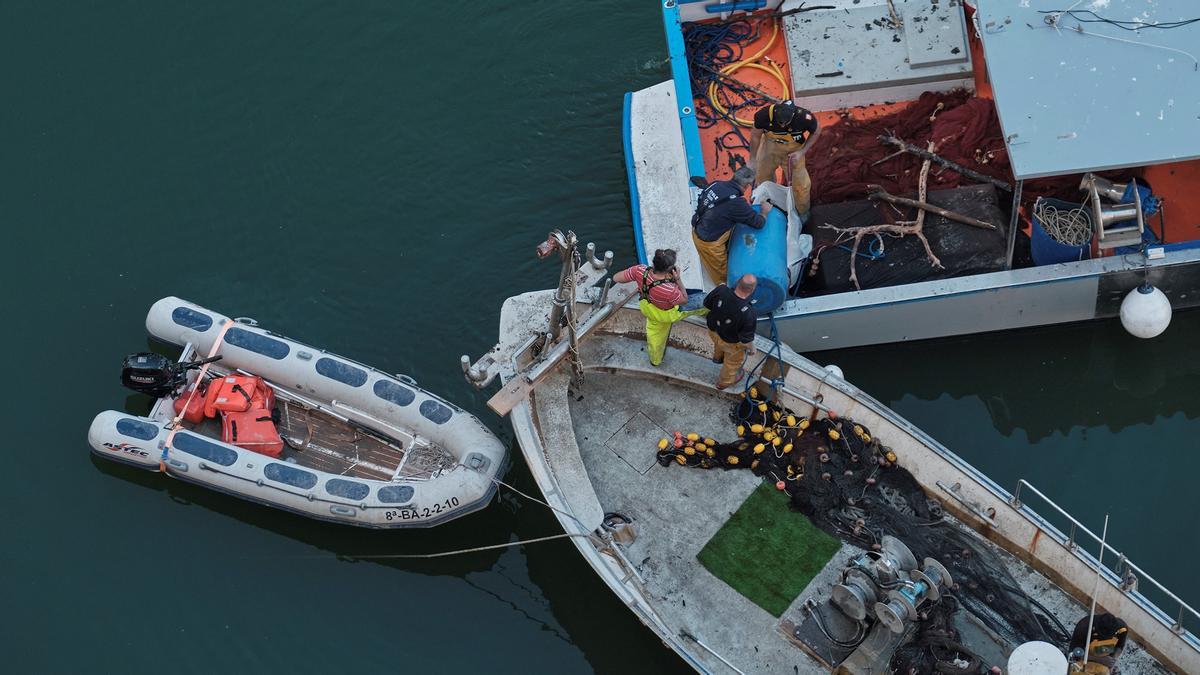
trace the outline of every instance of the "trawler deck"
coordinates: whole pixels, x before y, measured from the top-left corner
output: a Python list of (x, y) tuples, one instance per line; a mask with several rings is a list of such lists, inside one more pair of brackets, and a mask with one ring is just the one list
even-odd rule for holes
[[(716, 392), (710, 385), (718, 370), (698, 349), (671, 349), (661, 367), (649, 366), (641, 339), (602, 333), (582, 344), (580, 351), (586, 377), (581, 388), (573, 387), (570, 367), (563, 366), (540, 382), (532, 399), (543, 451), (559, 490), (578, 519), (589, 524), (611, 513), (632, 519), (637, 539), (619, 547), (644, 582), (644, 595), (654, 611), (676, 635), (692, 634), (746, 672), (828, 672), (828, 667), (812, 658), (787, 637), (780, 626), (800, 623), (805, 619), (804, 600), (824, 601), (848, 559), (861, 550), (845, 542), (778, 619), (708, 571), (696, 556), (761, 482), (749, 471), (700, 470), (672, 465), (663, 468), (655, 460), (657, 441), (677, 429), (702, 431), (719, 440), (733, 437), (730, 408), (735, 396)], [(1020, 585), (1069, 627), (1087, 610), (1050, 581), (997, 547), (993, 547)], [(1131, 640), (1120, 663), (1124, 673), (1167, 672)], [(697, 651), (694, 655), (712, 672), (724, 672), (725, 666), (709, 653)], [(778, 518), (805, 518), (782, 507)], [(678, 331), (695, 340), (697, 331)]]

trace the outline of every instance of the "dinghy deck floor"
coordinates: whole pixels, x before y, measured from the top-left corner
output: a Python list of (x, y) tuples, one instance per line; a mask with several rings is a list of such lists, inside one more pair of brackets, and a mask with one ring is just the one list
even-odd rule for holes
[[(396, 478), (426, 479), (453, 465), (453, 459), (441, 448), (423, 442), (406, 450), (400, 441), (388, 441), (365, 430), (361, 427), (341, 420), (323, 411), (309, 408), (281, 399), (275, 404), (279, 417), (277, 430), (286, 443), (281, 459), (300, 466), (343, 476), (386, 481)], [(193, 430), (214, 439), (221, 439), (221, 425), (217, 419), (206, 419)]]

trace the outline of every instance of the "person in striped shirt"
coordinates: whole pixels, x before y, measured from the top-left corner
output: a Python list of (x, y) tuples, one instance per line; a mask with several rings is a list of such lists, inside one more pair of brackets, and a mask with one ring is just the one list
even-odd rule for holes
[(674, 323), (690, 315), (707, 313), (706, 309), (681, 311), (680, 306), (688, 302), (687, 292), (680, 280), (680, 273), (676, 263), (676, 252), (671, 249), (657, 249), (654, 254), (651, 266), (640, 264), (632, 266), (617, 273), (613, 278), (615, 283), (637, 283), (640, 299), (639, 305), (646, 322), (647, 351), (652, 365), (659, 366), (663, 360), (671, 328)]

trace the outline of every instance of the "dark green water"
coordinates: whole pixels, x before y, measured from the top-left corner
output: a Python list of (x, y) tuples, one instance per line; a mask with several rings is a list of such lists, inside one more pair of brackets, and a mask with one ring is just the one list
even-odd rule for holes
[[(458, 354), (478, 355), (493, 343), (500, 302), (509, 294), (554, 284), (557, 270), (532, 258), (532, 247), (552, 227), (571, 227), (627, 262), (633, 255), (619, 128), (621, 94), (667, 79), (656, 5), (624, 2), (354, 3), (68, 3), (0, 2), (0, 219), (5, 237), (1, 276), (9, 327), (3, 334), (8, 463), (0, 493), (0, 643), (6, 668), (15, 672), (285, 671), (290, 672), (676, 672), (684, 669), (596, 580), (565, 542), (429, 562), (347, 561), (346, 556), (443, 550), (555, 533), (558, 527), (542, 508), (507, 496), (484, 512), (429, 532), (376, 533), (319, 524), (90, 457), (84, 435), (94, 413), (109, 408), (145, 409), (116, 382), (120, 356), (146, 348), (144, 314), (154, 299), (175, 294), (390, 371), (405, 373), (479, 414), (510, 443), (511, 434), (459, 375)], [(1137, 344), (1109, 324), (820, 355), (1006, 485), (1025, 475), (1098, 525), (1104, 511), (1113, 512), (1112, 538), (1193, 602), (1200, 591), (1176, 548), (1196, 541), (1194, 367), (1187, 359), (1199, 334), (1194, 315), (1182, 315), (1160, 342)], [(507, 479), (534, 489), (519, 462)], [(1100, 491), (1080, 484), (1108, 480)]]

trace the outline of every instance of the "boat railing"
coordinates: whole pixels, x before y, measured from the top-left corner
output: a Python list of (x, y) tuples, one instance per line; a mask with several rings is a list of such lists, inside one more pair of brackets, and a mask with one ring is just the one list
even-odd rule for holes
[[(1020, 478), (1009, 500), (1010, 506), (1041, 530), (1054, 538), (1088, 566), (1133, 599), (1163, 624), (1182, 637), (1194, 648), (1200, 650), (1200, 641), (1189, 627), (1200, 627), (1200, 613), (1135, 564), (1129, 558), (1091, 530), (1026, 480)], [(1063, 531), (1022, 501), (1022, 494), (1032, 493), (1067, 522), (1068, 532)], [(1102, 549), (1104, 560), (1114, 560), (1116, 564), (1101, 563), (1099, 554)], [(1095, 545), (1095, 555), (1087, 549)], [(1175, 610), (1171, 612), (1163, 609), (1164, 606)]]

